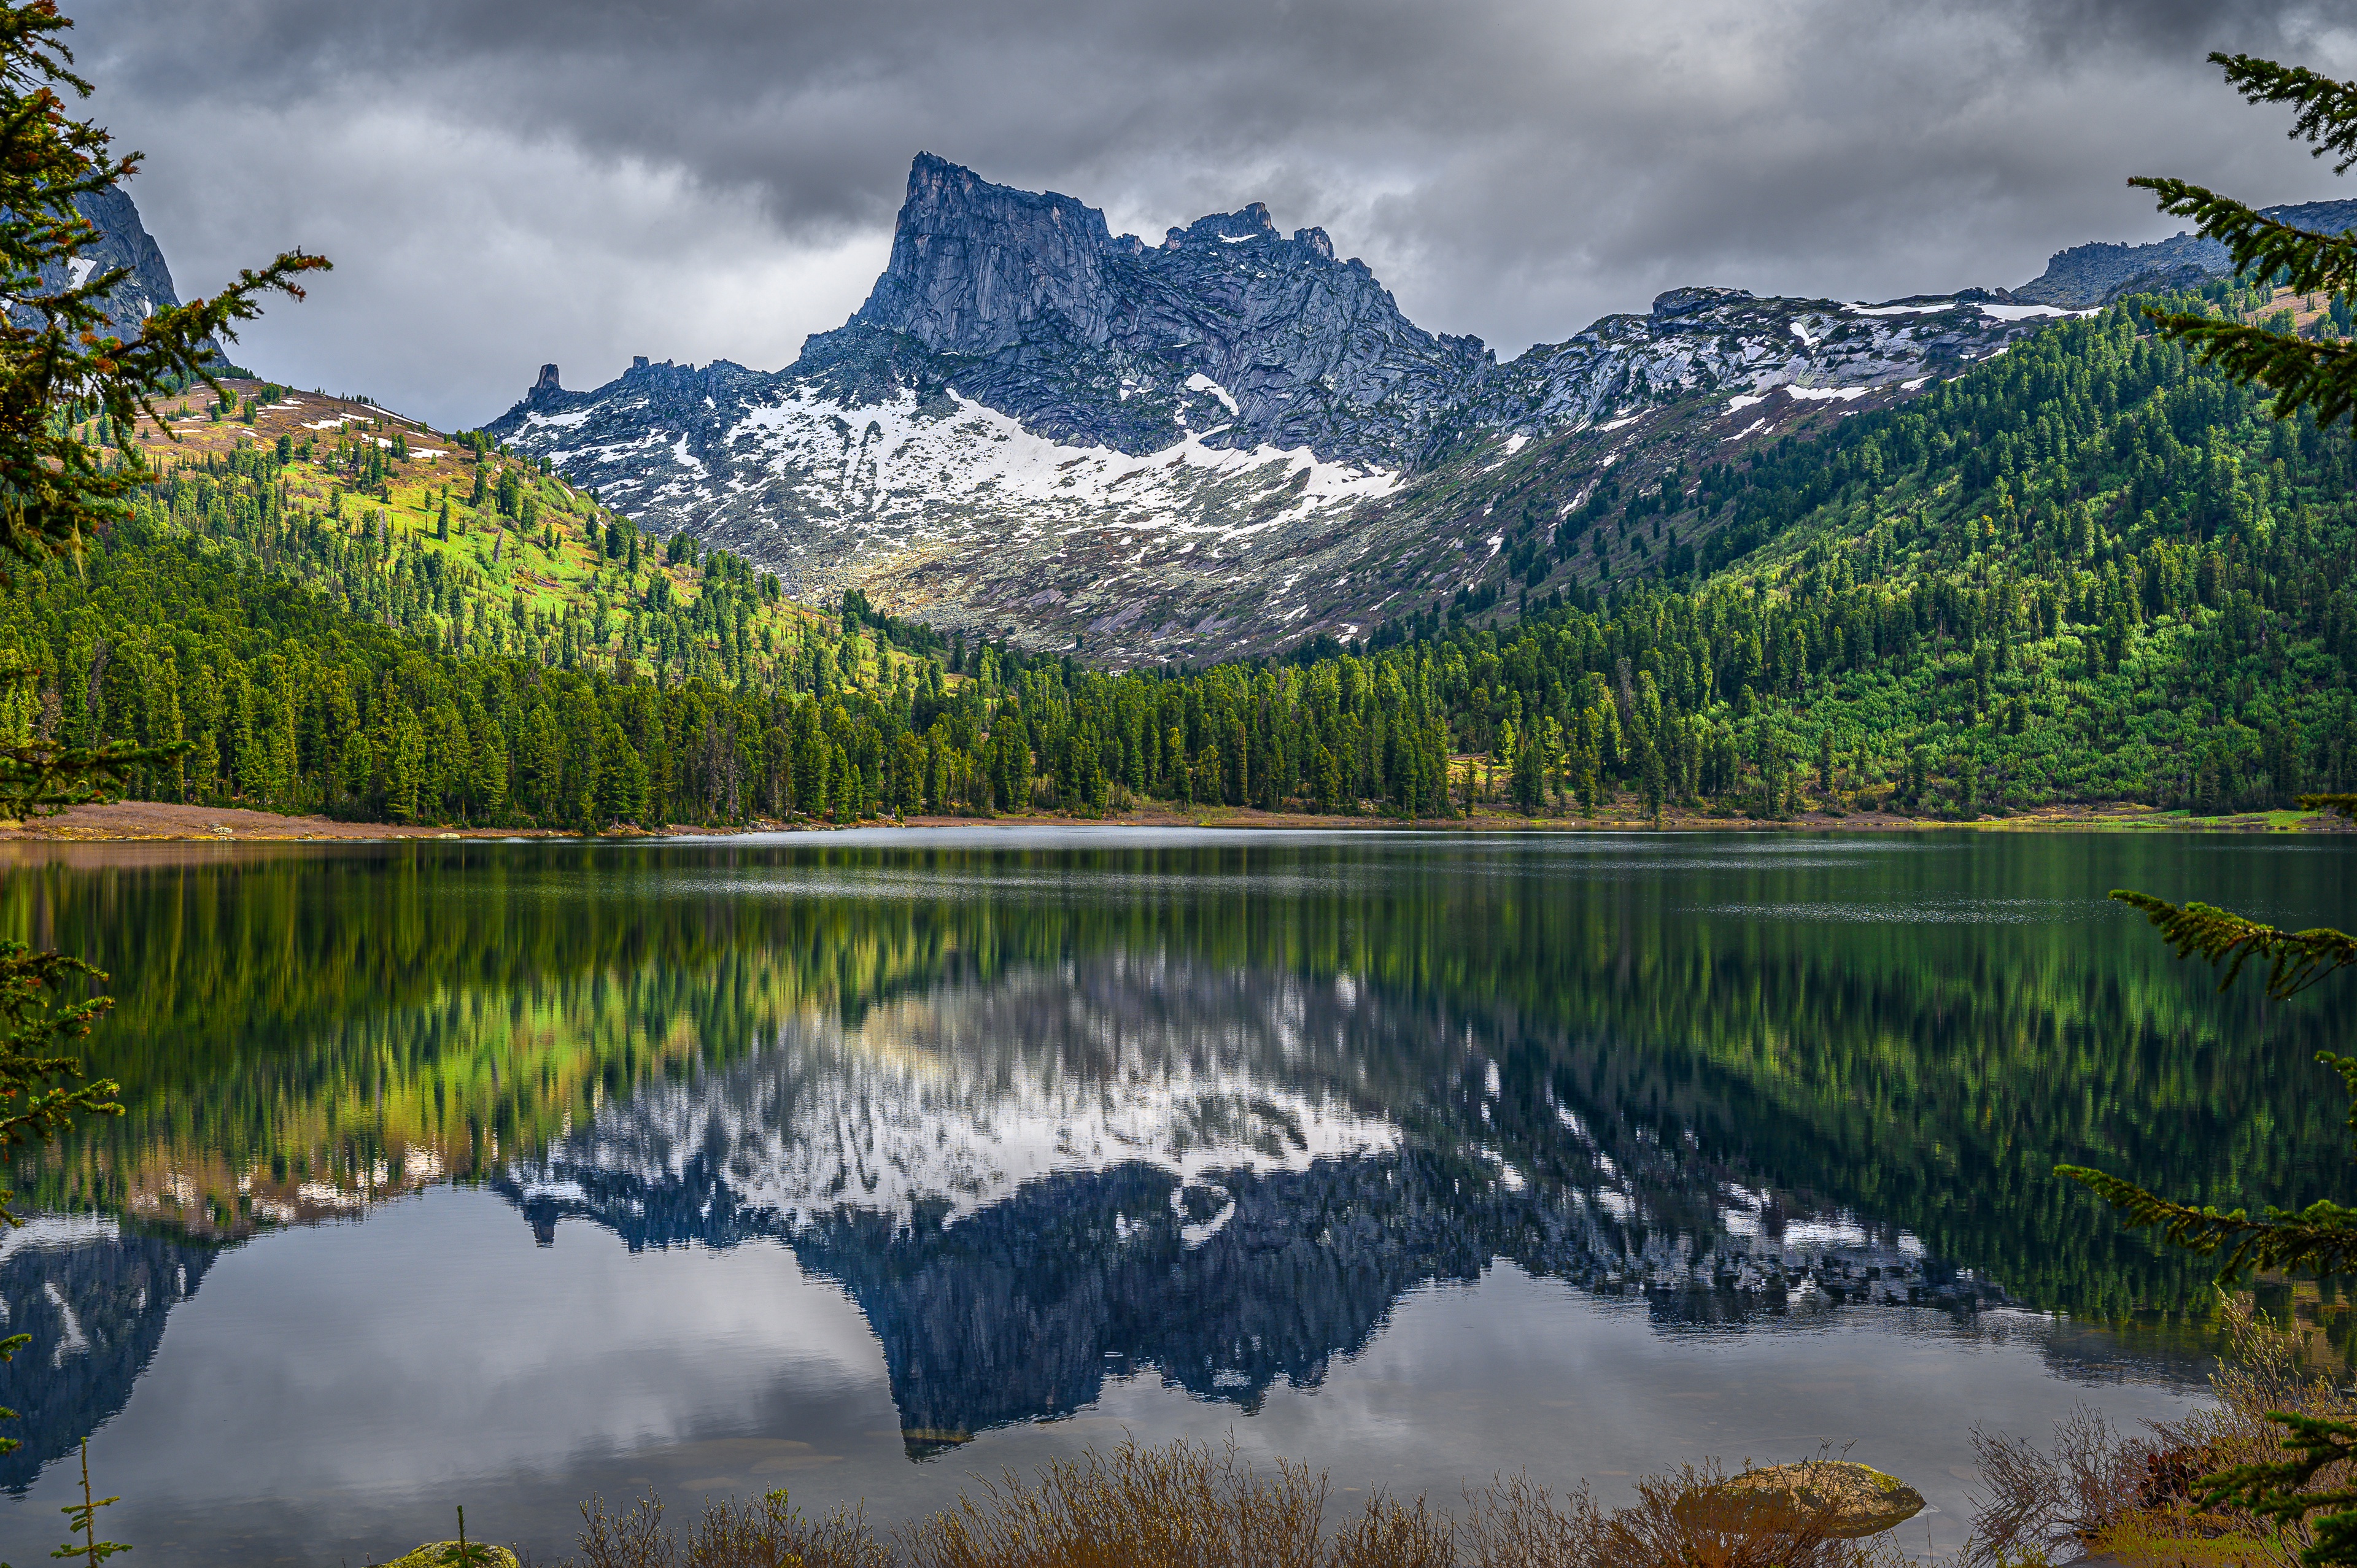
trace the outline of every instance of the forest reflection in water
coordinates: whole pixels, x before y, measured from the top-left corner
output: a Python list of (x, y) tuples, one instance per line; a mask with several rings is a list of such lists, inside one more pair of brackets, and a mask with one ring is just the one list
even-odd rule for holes
[(2312, 1065), (2330, 1012), (2217, 997), (2101, 895), (2122, 884), (2230, 902), (2296, 924), (2348, 918), (2340, 844), (2105, 838), (1540, 838), (985, 832), (633, 846), (407, 844), (370, 848), (27, 852), (0, 881), (0, 919), (112, 969), (121, 1005), (92, 1047), (92, 1069), (122, 1079), (128, 1113), (21, 1169), (19, 1189), (47, 1217), (0, 1252), (0, 1300), (35, 1344), (5, 1378), (27, 1447), (0, 1462), (12, 1490), (128, 1405), (174, 1312), (249, 1238), (325, 1220), (369, 1220), (383, 1205), (445, 1181), (505, 1205), (523, 1249), (579, 1225), (636, 1254), (784, 1248), (802, 1278), (834, 1282), (875, 1338), (904, 1453), (921, 1459), (1009, 1424), (1085, 1414), (1141, 1377), (1244, 1418), (1364, 1354), (1416, 1291), (1480, 1281), (1496, 1259), (1641, 1308), (1662, 1335), (1838, 1326), (1900, 1304), (2001, 1326), (2023, 1305), (2110, 1327), (2071, 1338), (2061, 1370), (2188, 1383), (2201, 1364), (2165, 1326), (2203, 1312), (2202, 1273), (2126, 1234), (2047, 1174), (2058, 1158), (2128, 1168), (2202, 1202), (2305, 1200), (2342, 1171), (2341, 1112)]

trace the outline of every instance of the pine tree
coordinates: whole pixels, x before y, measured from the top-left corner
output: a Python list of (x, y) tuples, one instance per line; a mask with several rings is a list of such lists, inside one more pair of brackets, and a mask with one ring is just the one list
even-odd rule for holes
[(1515, 803), (1526, 814), (1536, 814), (1544, 804), (1544, 771), (1542, 739), (1534, 731), (1522, 736), (1513, 754), (1512, 783)]
[[(2295, 1211), (2270, 1207), (2263, 1217), (2167, 1200), (2123, 1176), (2062, 1165), (2056, 1173), (2081, 1183), (2123, 1211), (2131, 1226), (2158, 1228), (2167, 1241), (2203, 1256), (2222, 1255), (2221, 1281), (2255, 1268), (2336, 1274), (2357, 1269), (2357, 1208), (2322, 1198)], [(2326, 1467), (2357, 1461), (2357, 1423), (2276, 1412), (2291, 1459), (2238, 1466), (2201, 1479), (2203, 1508), (2240, 1507), (2285, 1525), (2309, 1524), (2313, 1540), (2300, 1558), (2310, 1568), (2357, 1563), (2357, 1486), (2311, 1487)], [(2163, 331), (2193, 344), (2201, 358), (2237, 380), (2270, 388), (2278, 421), (2307, 410), (2320, 426), (2357, 414), (2357, 346), (2303, 338), (2290, 332), (2288, 317), (2256, 327), (2204, 314), (2148, 312)], [(2112, 897), (2143, 910), (2180, 958), (2198, 956), (2224, 968), (2219, 989), (2229, 988), (2255, 959), (2266, 961), (2266, 994), (2285, 1001), (2357, 962), (2357, 938), (2327, 927), (2290, 933), (2199, 902), (2179, 907), (2147, 894), (2116, 890)], [(2269, 219), (2241, 203), (2179, 179), (2139, 177), (2129, 183), (2158, 193), (2163, 211), (2196, 219), (2201, 234), (2225, 243), (2240, 274), (2266, 286), (2279, 278), (2298, 292), (2357, 296), (2357, 231), (2327, 236)], [(2253, 103), (2289, 103), (2299, 110), (2291, 135), (2313, 143), (2312, 156), (2337, 155), (2336, 175), (2357, 166), (2357, 85), (2247, 56), (2212, 55), (2230, 82)], [(2357, 820), (2357, 794), (2300, 796), (2299, 805)], [(2357, 1057), (2320, 1053), (2319, 1061), (2336, 1071), (2357, 1100)]]
[[(131, 275), (128, 269), (83, 269), (81, 281), (53, 292), (40, 283), (45, 267), (65, 271), (100, 239), (73, 199), (111, 188), (135, 171), (137, 156), (112, 156), (105, 130), (70, 117), (62, 91), (90, 95), (59, 36), (71, 24), (47, 0), (0, 5), (0, 289), (12, 302), (0, 319), (0, 549), (27, 563), (81, 553), (84, 539), (129, 513), (126, 498), (155, 477), (135, 444), (112, 457), (94, 441), (105, 427), (126, 432), (144, 415), (161, 419), (156, 399), (193, 377), (227, 398), (212, 370), (215, 338), (234, 340), (234, 325), (258, 315), (258, 298), (274, 291), (300, 297), (296, 276), (327, 263), (293, 252), (205, 301), (150, 313), (130, 343), (106, 331), (106, 296)], [(0, 942), (0, 1154), (57, 1137), (77, 1114), (121, 1114), (112, 1080), (81, 1081), (81, 1060), (59, 1048), (85, 1036), (111, 999), (68, 996), (107, 979), (80, 959)], [(181, 746), (142, 747), (88, 736), (81, 746), (38, 739), (19, 722), (0, 741), (0, 813), (14, 818), (49, 813), (116, 789), (136, 770), (176, 757)], [(0, 695), (30, 692), (39, 671), (15, 665), (0, 670)], [(0, 1223), (20, 1223), (5, 1206), (14, 1194), (0, 1190)], [(28, 1341), (22, 1335), (0, 1342), (0, 1359)]]

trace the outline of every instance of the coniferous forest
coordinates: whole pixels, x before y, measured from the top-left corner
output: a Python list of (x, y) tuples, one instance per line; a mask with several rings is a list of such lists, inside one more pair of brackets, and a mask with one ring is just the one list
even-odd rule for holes
[[(2300, 790), (2349, 789), (2357, 771), (2352, 444), (2346, 433), (2271, 417), (2267, 403), (2153, 332), (2135, 302), (2059, 325), (1908, 403), (1647, 488), (1605, 489), (1522, 553), (1572, 560), (1607, 537), (1663, 540), (1644, 570), (1495, 609), (1501, 584), (1458, 593), (1355, 644), (1304, 650), (1289, 660), (1114, 674), (878, 615), (856, 593), (822, 613), (781, 601), (774, 579), (683, 535), (659, 541), (480, 435), (421, 479), (405, 436), (251, 445), (199, 459), (149, 445), (162, 473), (78, 559), (18, 569), (0, 603), (0, 648), (45, 672), (45, 690), (12, 720), (71, 742), (190, 743), (133, 779), (135, 796), (399, 822), (587, 828), (1046, 810), (1096, 815), (1145, 801), (1443, 819), (1489, 801), (1528, 814), (1681, 809), (1775, 817), (1813, 807), (1967, 819), (2068, 802), (2131, 801), (2206, 814), (2287, 805)], [(2248, 315), (2271, 292), (2222, 285), (2175, 305)]]

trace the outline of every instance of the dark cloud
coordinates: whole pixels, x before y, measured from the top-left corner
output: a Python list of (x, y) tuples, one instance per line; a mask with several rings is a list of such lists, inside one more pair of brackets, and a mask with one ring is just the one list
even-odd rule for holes
[(2202, 59), (2211, 48), (2266, 52), (2357, 75), (2357, 38), (2334, 7), (2163, 0), (1971, 0), (1937, 8), (1806, 0), (1461, 0), (1448, 5), (1381, 0), (1058, 0), (529, 5), (445, 0), (353, 8), (282, 0), (102, 0), (82, 8), (77, 42), (107, 123), (154, 156), (135, 191), (185, 289), (197, 290), (285, 243), (325, 250), (339, 268), (304, 306), (280, 309), (247, 337), (243, 358), (299, 381), (367, 392), (450, 423), (473, 423), (504, 407), (549, 358), (578, 386), (611, 375), (633, 354), (778, 365), (856, 305), (884, 257), (909, 156), (926, 147), (1004, 182), (1076, 194), (1141, 233), (1263, 199), (1285, 227), (1317, 223), (1369, 263), (1427, 328), (1480, 333), (1506, 355), (1689, 281), (1863, 297), (2027, 280), (2060, 245), (2173, 232), (2123, 180), (2130, 172), (2178, 172), (2274, 201), (2347, 193), (2282, 135), (2283, 116), (2240, 104)]

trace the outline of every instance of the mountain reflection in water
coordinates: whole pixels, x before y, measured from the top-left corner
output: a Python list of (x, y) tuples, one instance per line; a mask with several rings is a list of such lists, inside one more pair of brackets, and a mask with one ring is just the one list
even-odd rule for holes
[(1932, 1258), (1910, 1236), (1864, 1226), (1689, 1144), (1502, 1066), (1443, 1015), (1391, 1002), (1374, 987), (1116, 957), (909, 994), (867, 1011), (855, 1027), (826, 1020), (791, 1026), (757, 1054), (715, 1072), (642, 1089), (492, 1179), (547, 1245), (568, 1216), (609, 1229), (632, 1249), (774, 1239), (850, 1292), (880, 1337), (911, 1452), (927, 1452), (993, 1425), (1068, 1413), (1094, 1401), (1105, 1378), (1150, 1368), (1192, 1393), (1255, 1409), (1274, 1380), (1313, 1386), (1332, 1358), (1360, 1350), (1404, 1292), (1425, 1282), (1476, 1280), (1494, 1257), (1594, 1287), (1718, 1295), (1675, 1310), (1719, 1323), (1853, 1298), (1973, 1307), (1998, 1294)]
[[(2199, 1201), (2306, 1198), (2339, 1160), (2338, 1116), (2308, 1059), (2328, 1034), (2319, 1013), (2216, 998), (2099, 897), (2119, 884), (2203, 892), (2291, 920), (2343, 919), (2345, 850), (2210, 856), (2147, 842), (1465, 841), (1266, 837), (1092, 845), (433, 846), (216, 856), (64, 854), (16, 866), (0, 887), (9, 927), (109, 967), (121, 1002), (91, 1065), (123, 1080), (128, 1113), (19, 1168), (19, 1191), (56, 1215), (0, 1249), (0, 1304), (33, 1343), (0, 1378), (26, 1446), (0, 1461), (12, 1491), (124, 1408), (167, 1325), (225, 1250), (274, 1227), (357, 1221), (436, 1182), (485, 1186), (520, 1210), (519, 1244), (565, 1245), (569, 1219), (639, 1250), (773, 1240), (849, 1294), (879, 1340), (907, 1452), (920, 1457), (997, 1426), (1074, 1413), (1135, 1372), (1246, 1413), (1362, 1351), (1416, 1286), (1476, 1280), (1497, 1259), (1598, 1292), (1642, 1296), (1660, 1333), (1802, 1326), (1871, 1301), (1973, 1314), (2012, 1302), (2107, 1321), (2200, 1311), (2201, 1273), (2122, 1230), (2045, 1174), (2061, 1158), (2129, 1167)], [(2129, 1341), (2081, 1342), (2083, 1362), (2136, 1355)]]

